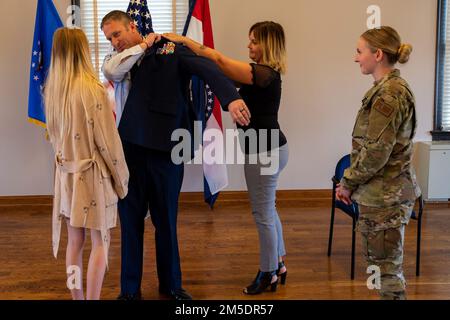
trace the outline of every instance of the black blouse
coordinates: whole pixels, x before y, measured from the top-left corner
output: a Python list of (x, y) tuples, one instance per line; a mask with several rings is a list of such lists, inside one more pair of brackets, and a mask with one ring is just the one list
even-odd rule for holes
[[(245, 154), (257, 152), (263, 152), (281, 147), (287, 143), (287, 139), (281, 130), (278, 121), (278, 113), (280, 105), (281, 95), (281, 78), (280, 73), (268, 66), (251, 63), (253, 77), (251, 85), (242, 85), (239, 93), (245, 102), (251, 113), (251, 117), (249, 126), (241, 126), (237, 124), (238, 128), (242, 128), (245, 133), (250, 129), (256, 130), (257, 144), (257, 148), (249, 148), (249, 138), (245, 139)], [(271, 129), (279, 129), (279, 139), (272, 146), (271, 139)], [(261, 134), (260, 129), (266, 129), (266, 146), (260, 150), (260, 139), (264, 137)], [(244, 141), (241, 139), (241, 146)]]

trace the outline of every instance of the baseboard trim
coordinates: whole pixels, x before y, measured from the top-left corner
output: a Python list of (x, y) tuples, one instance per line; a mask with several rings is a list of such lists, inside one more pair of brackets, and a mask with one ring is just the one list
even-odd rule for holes
[[(317, 190), (281, 190), (277, 191), (277, 205), (282, 205), (306, 207), (318, 207), (329, 206), (331, 201), (331, 190), (323, 189)], [(43, 195), (39, 196), (0, 196), (0, 207), (34, 206), (51, 206), (52, 202), (53, 196), (49, 195)], [(215, 205), (216, 207), (221, 206), (241, 205), (249, 202), (247, 191), (225, 191), (220, 193), (219, 197)], [(180, 205), (205, 205), (203, 192), (184, 192), (180, 194)]]
[[(317, 189), (313, 190), (277, 190), (277, 207), (316, 208), (331, 207), (331, 189)], [(0, 196), (0, 212), (6, 212), (11, 209), (39, 210), (44, 208), (51, 209), (53, 200), (53, 196), (49, 195), (37, 195), (35, 196)], [(219, 197), (214, 206), (216, 208), (243, 206), (250, 205), (247, 191), (225, 191), (220, 193)], [(208, 206), (204, 201), (204, 196), (203, 192), (184, 192), (180, 194), (179, 204), (180, 208), (195, 208)], [(445, 202), (430, 202), (426, 201), (424, 206), (428, 209), (450, 208), (450, 201)], [(418, 210), (417, 202), (415, 210)]]
[(38, 195), (36, 196), (0, 196), (0, 207), (19, 206), (52, 206), (53, 196), (49, 195)]
[[(289, 206), (312, 207), (318, 207), (329, 206), (331, 202), (331, 190), (323, 189), (318, 190), (281, 190), (277, 191), (277, 205)], [(249, 200), (247, 191), (224, 191), (226, 192), (221, 192), (216, 202), (215, 206), (227, 206), (246, 203), (249, 203)], [(193, 192), (191, 193), (182, 193), (180, 196), (180, 205), (187, 204), (204, 204), (204, 196), (202, 192)]]

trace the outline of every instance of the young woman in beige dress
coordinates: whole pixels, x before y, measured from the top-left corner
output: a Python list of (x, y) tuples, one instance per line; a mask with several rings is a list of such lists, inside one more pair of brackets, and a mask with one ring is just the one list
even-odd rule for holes
[[(56, 257), (58, 251), (62, 220), (66, 222), (68, 233), (68, 242), (66, 252), (66, 263), (68, 279), (67, 284), (74, 299), (99, 299), (103, 281), (108, 262), (108, 251), (110, 239), (109, 229), (116, 226), (118, 197), (122, 198), (126, 196), (129, 175), (111, 107), (108, 102), (107, 93), (94, 71), (90, 58), (88, 42), (84, 32), (78, 29), (60, 28), (54, 34), (51, 63), (44, 91), (47, 126), (49, 137), (55, 153), (55, 191), (53, 207), (53, 252)], [(87, 289), (84, 295), (82, 276), (83, 272), (82, 259), (85, 236), (89, 229), (92, 247), (87, 270)]]

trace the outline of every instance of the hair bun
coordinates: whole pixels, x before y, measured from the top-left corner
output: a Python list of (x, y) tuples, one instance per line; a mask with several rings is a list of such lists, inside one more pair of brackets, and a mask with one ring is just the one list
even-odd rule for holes
[(410, 55), (412, 53), (413, 49), (412, 45), (408, 44), (401, 44), (401, 45), (398, 50), (397, 54), (399, 63), (403, 64), (409, 61)]

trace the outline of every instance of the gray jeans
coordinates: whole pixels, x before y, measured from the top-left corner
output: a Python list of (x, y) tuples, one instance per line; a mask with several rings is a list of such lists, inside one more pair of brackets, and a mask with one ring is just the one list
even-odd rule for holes
[[(281, 222), (276, 207), (276, 191), (278, 178), (280, 173), (288, 163), (289, 151), (287, 143), (278, 149), (275, 149), (266, 153), (258, 154), (258, 160), (256, 164), (248, 163), (253, 155), (246, 155), (246, 162), (244, 166), (245, 176), (253, 214), (258, 230), (260, 246), (260, 269), (263, 273), (278, 269), (278, 257), (286, 255)], [(263, 159), (270, 159), (273, 167), (273, 163), (277, 164), (274, 170), (266, 170), (271, 164), (262, 164), (268, 162)]]

